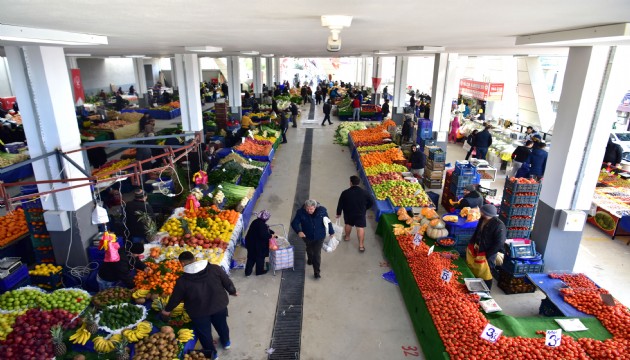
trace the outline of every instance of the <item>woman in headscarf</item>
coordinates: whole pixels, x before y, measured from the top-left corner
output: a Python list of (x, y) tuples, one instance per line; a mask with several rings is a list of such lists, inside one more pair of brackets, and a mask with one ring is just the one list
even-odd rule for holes
[(257, 218), (251, 223), (245, 238), (246, 247), (248, 251), (247, 256), (247, 261), (245, 269), (245, 276), (251, 276), (254, 265), (256, 265), (256, 275), (263, 275), (268, 272), (265, 269), (265, 259), (269, 254), (269, 241), (274, 233), (267, 224), (267, 220), (271, 217), (269, 211), (264, 210), (257, 214)]
[(456, 115), (451, 123), (451, 129), (448, 138), (448, 142), (456, 143), (458, 138), (457, 136), (460, 125), (458, 117)]

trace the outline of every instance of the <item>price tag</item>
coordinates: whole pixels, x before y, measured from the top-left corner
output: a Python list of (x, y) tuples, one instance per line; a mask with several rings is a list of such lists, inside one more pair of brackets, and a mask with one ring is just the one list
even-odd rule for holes
[(435, 246), (434, 245), (429, 248), (428, 252), (427, 256), (429, 256), (433, 253), (434, 249)]
[(226, 171), (225, 168), (222, 168), (222, 171), (225, 172)]
[(441, 279), (446, 282), (449, 283), (452, 277), (452, 272), (446, 269), (443, 269), (441, 275)]
[(545, 345), (551, 347), (557, 347), (561, 345), (561, 341), (562, 329), (557, 329), (555, 330), (547, 330), (546, 332)]
[(413, 240), (414, 246), (419, 246), (422, 240), (422, 235), (421, 235), (418, 233), (416, 233)]
[(220, 189), (224, 188), (221, 186), (223, 185), (221, 185), (216, 186)]
[(412, 229), (410, 233), (415, 235), (416, 234), (417, 234), (420, 228), (420, 226), (416, 225), (412, 228)]
[(480, 337), (490, 342), (495, 343), (501, 335), (503, 331), (500, 329), (488, 323), (485, 328), (484, 328)]
[(246, 137), (242, 137), (242, 143), (245, 143), (246, 139)]
[(247, 159), (249, 160), (247, 161), (252, 162), (252, 159), (250, 158)]

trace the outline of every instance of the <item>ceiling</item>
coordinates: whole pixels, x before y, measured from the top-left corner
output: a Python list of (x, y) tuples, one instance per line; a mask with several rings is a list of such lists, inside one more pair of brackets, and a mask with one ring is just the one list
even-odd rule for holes
[[(514, 46), (516, 36), (626, 22), (630, 22), (630, 0), (540, 0), (520, 1), (486, 0), (482, 2), (470, 0), (425, 1), (411, 0), (376, 1), (338, 0), (298, 1), (273, 0), (257, 1), (229, 0), (224, 1), (192, 0), (151, 1), (37, 0), (1, 0), (0, 23), (5, 24), (106, 35), (110, 45), (92, 46), (66, 46), (68, 53), (88, 53), (94, 56), (129, 55), (167, 56), (177, 53), (185, 53), (184, 46), (221, 46), (225, 51), (211, 56), (233, 55), (249, 49), (281, 56), (309, 57), (328, 56), (353, 56), (372, 54), (376, 50), (393, 50), (397, 53), (404, 52), (406, 47), (422, 45), (447, 47), (444, 51), (478, 55), (566, 53), (566, 49)], [(353, 15), (352, 26), (341, 31), (342, 49), (338, 54), (326, 52), (328, 29), (321, 26), (320, 16), (326, 14)], [(15, 43), (0, 42), (0, 45), (15, 45)]]

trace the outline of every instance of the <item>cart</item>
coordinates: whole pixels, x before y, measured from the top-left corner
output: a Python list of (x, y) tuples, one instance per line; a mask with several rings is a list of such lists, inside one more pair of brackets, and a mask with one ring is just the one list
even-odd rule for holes
[[(275, 276), (277, 270), (290, 269), (294, 270), (294, 250), (292, 245), (288, 247), (275, 250), (270, 250), (269, 258), (271, 267)], [(280, 227), (282, 231), (284, 238), (287, 239), (287, 235), (283, 224), (275, 224), (273, 225), (269, 225), (269, 228)]]

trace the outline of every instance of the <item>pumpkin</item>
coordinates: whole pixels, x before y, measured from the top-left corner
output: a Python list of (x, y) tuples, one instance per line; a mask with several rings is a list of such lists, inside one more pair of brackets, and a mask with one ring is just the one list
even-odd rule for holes
[(439, 238), (448, 236), (448, 230), (444, 228), (438, 228), (428, 227), (428, 228), (425, 235), (432, 239), (437, 239)]
[(421, 226), (422, 225), (426, 225), (428, 226), (431, 220), (432, 219), (424, 218), (420, 221)]
[(430, 227), (437, 229), (444, 229), (445, 227), (445, 222), (440, 219), (434, 219), (429, 222)]
[(422, 224), (419, 230), (420, 235), (425, 235), (426, 232), (428, 228), (428, 224), (424, 224), (423, 226)]
[(426, 217), (429, 212), (429, 211), (433, 210), (431, 208), (427, 207), (423, 207), (421, 210), (421, 215)]
[(436, 219), (440, 217), (434, 209), (429, 209), (424, 216), (429, 219)]

